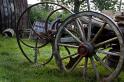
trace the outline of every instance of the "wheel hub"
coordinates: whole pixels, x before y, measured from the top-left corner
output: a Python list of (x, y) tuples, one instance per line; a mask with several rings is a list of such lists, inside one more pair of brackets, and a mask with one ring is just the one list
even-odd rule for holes
[(78, 54), (82, 56), (87, 57), (92, 56), (94, 52), (94, 48), (91, 44), (87, 43), (89, 44), (80, 44), (78, 48)]

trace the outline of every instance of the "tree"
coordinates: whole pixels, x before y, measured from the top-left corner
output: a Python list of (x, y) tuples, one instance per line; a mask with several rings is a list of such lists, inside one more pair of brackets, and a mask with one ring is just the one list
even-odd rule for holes
[(79, 11), (81, 4), (86, 0), (74, 0), (74, 11), (75, 13), (79, 12)]
[[(59, 4), (66, 5), (66, 7), (70, 8), (74, 13), (80, 12), (79, 11), (82, 5), (84, 5), (84, 2), (85, 4), (86, 0), (40, 0), (41, 2), (45, 1), (49, 1), (56, 2)], [(83, 7), (84, 7), (85, 6), (83, 6)]]
[(122, 1), (123, 0), (120, 0), (119, 7), (119, 11), (121, 11)]
[(81, 6), (84, 2), (86, 0), (57, 0), (57, 2), (61, 2), (59, 1), (63, 2), (61, 3), (69, 7), (71, 7), (72, 11), (75, 13), (79, 12)]
[(105, 10), (115, 10), (115, 5), (117, 4), (118, 0), (94, 0), (92, 1), (95, 5), (100, 11)]

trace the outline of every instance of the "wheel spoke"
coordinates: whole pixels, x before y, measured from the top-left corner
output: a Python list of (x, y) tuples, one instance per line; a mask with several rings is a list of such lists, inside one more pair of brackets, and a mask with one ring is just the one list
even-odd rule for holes
[(83, 70), (83, 75), (85, 81), (87, 74), (87, 67), (88, 61), (88, 57), (85, 57), (85, 62)]
[(65, 27), (65, 31), (71, 35), (74, 39), (80, 43), (82, 43), (82, 41), (77, 37), (73, 34), (67, 29)]
[(95, 48), (99, 47), (103, 45), (111, 42), (118, 39), (119, 38), (115, 37), (110, 39), (97, 44), (95, 44)]
[(71, 53), (68, 47), (64, 46), (65, 50), (68, 52), (69, 56)]
[(58, 43), (59, 46), (64, 46), (74, 48), (78, 48), (78, 46), (74, 45), (66, 44)]
[(81, 35), (82, 40), (85, 42), (86, 42), (85, 33), (84, 28), (80, 20), (78, 19), (77, 18), (76, 22), (78, 26), (79, 31)]
[(76, 66), (78, 65), (81, 60), (82, 60), (83, 56), (80, 56), (79, 58), (72, 67), (69, 71), (73, 71)]
[(60, 59), (63, 60), (71, 57), (77, 55), (77, 53), (73, 54), (62, 58)]
[(36, 42), (34, 50), (35, 54), (34, 52), (34, 63), (38, 63), (37, 57), (38, 53), (37, 42), (38, 44), (38, 39), (36, 39)]
[(96, 55), (94, 55), (95, 59), (99, 61), (103, 66), (111, 72), (112, 72), (112, 69), (104, 62)]
[(87, 41), (90, 41), (91, 37), (91, 33), (92, 23), (92, 16), (89, 16), (89, 20), (88, 27), (88, 34)]
[(106, 51), (100, 50), (98, 50), (98, 54), (99, 53), (110, 55), (115, 56), (121, 56), (119, 54), (120, 52), (113, 53), (113, 52)]
[(96, 65), (94, 61), (93, 57), (90, 57), (91, 63), (95, 72), (96, 76), (98, 82), (100, 81), (100, 78), (99, 73), (96, 67)]
[(91, 42), (92, 42), (92, 43), (96, 41), (96, 40), (102, 32), (107, 23), (104, 23), (103, 25), (98, 31), (94, 37)]

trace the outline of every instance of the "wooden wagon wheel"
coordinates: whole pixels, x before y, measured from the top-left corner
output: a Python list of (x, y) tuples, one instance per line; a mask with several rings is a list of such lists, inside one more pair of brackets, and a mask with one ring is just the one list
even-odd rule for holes
[[(51, 24), (48, 22), (55, 23), (57, 22), (54, 22), (58, 15), (61, 15), (61, 13), (65, 13), (65, 11), (67, 15), (71, 14), (72, 12), (69, 10), (65, 8), (65, 7), (55, 3), (49, 2), (41, 2), (43, 3), (38, 3), (33, 5), (29, 7), (23, 12), (19, 18), (18, 23), (17, 21), (17, 25), (16, 32), (17, 40), (19, 47), (22, 52), (24, 56), (29, 62), (33, 63), (37, 63), (43, 65), (47, 64), (48, 63), (52, 60), (53, 56), (52, 54), (53, 48), (52, 50), (53, 45), (53, 41), (54, 41), (55, 34), (49, 34), (52, 32), (49, 32), (55, 29), (50, 29), (54, 27), (49, 25)], [(31, 15), (32, 12), (34, 17), (35, 15), (33, 14), (37, 11), (36, 10), (38, 11), (40, 15), (36, 18), (32, 20), (34, 21), (31, 20), (33, 19), (29, 18), (33, 16), (28, 16), (28, 19), (27, 26), (23, 26), (21, 22), (25, 16), (30, 15)], [(34, 27), (36, 27), (36, 23), (41, 23), (38, 21), (42, 21), (40, 20), (44, 20), (43, 23), (43, 28), (41, 29), (39, 29), (43, 31), (38, 32), (35, 29)], [(48, 10), (45, 9), (48, 8)], [(52, 47), (51, 45), (52, 43)], [(38, 9), (40, 10), (37, 10)], [(44, 15), (46, 16), (43, 16)], [(43, 18), (45, 19), (42, 19)], [(27, 33), (28, 32), (30, 33)]]
[[(54, 54), (56, 61), (57, 64), (60, 70), (63, 71), (69, 72), (73, 70), (77, 67), (77, 69), (83, 68), (83, 76), (86, 81), (88, 78), (92, 79), (97, 78), (95, 79), (99, 82), (109, 82), (117, 77), (119, 74), (120, 73), (123, 62), (124, 56), (124, 49), (123, 38), (122, 34), (119, 29), (115, 22), (105, 15), (97, 12), (89, 11), (85, 11), (87, 12), (80, 12), (82, 13), (75, 14), (67, 18), (60, 27), (56, 36), (55, 43), (55, 49)], [(107, 64), (108, 63), (104, 60), (106, 56), (116, 56), (118, 57), (118, 61), (115, 67), (113, 68)], [(118, 50), (113, 52), (113, 50), (111, 53), (112, 45), (114, 44), (118, 46), (119, 46)], [(72, 52), (69, 54), (65, 52), (64, 51), (63, 47), (66, 47)], [(75, 30), (78, 32), (76, 33), (72, 32), (71, 30)], [(70, 38), (69, 40), (66, 38)]]

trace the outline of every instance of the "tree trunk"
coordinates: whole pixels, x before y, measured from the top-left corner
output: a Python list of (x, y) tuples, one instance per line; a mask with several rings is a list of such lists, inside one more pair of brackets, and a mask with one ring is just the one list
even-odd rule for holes
[(121, 11), (122, 1), (123, 0), (120, 0), (119, 7), (119, 11)]
[(78, 13), (79, 11), (80, 5), (80, 1), (78, 0), (74, 0), (74, 13)]

